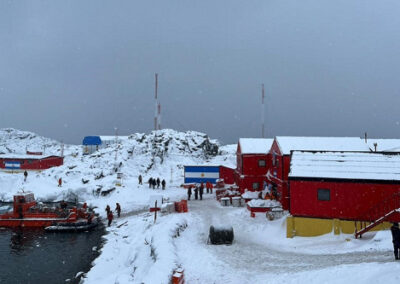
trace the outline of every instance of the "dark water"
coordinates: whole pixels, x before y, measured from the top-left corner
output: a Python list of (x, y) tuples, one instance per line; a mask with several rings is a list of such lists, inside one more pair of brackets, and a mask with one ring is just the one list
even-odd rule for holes
[[(98, 250), (101, 248), (102, 243), (101, 237), (104, 233), (103, 225), (89, 232), (71, 233), (50, 233), (43, 230), (22, 229), (4, 229), (0, 228), (0, 283), (42, 283), (46, 284), (57, 283), (79, 283), (79, 280), (75, 278), (76, 274), (81, 271), (86, 272), (90, 269), (91, 263), (99, 254)], [(71, 281), (66, 282), (67, 278)]]

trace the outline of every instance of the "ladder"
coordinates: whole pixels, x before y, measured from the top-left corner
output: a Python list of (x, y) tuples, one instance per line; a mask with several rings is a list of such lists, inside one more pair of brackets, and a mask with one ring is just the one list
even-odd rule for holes
[(366, 212), (355, 221), (355, 238), (361, 238), (363, 234), (369, 231), (373, 228), (387, 220), (394, 215), (397, 215), (397, 219), (400, 219), (400, 193), (397, 193), (384, 200), (375, 205)]

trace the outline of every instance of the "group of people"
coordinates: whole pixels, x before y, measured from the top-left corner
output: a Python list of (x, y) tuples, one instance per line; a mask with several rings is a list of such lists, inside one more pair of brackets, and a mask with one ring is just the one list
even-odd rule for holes
[[(112, 222), (114, 217), (111, 209), (109, 205), (107, 205), (105, 210), (107, 214), (108, 226), (110, 226)], [(120, 217), (121, 209), (121, 207), (119, 203), (116, 203), (116, 206), (115, 211), (117, 212), (117, 216)]]
[[(164, 178), (161, 182), (160, 178), (154, 179), (156, 178), (151, 177), (150, 179), (149, 177), (148, 184), (149, 184), (149, 188), (151, 188), (155, 189), (157, 187), (158, 190), (160, 188), (160, 184), (162, 186), (162, 190), (165, 190), (166, 184), (166, 182)], [(139, 184), (141, 184), (140, 181)], [(140, 175), (139, 177), (141, 177)]]
[[(191, 185), (189, 186), (187, 191), (188, 199), (189, 200), (191, 199), (192, 191), (194, 191), (194, 196), (195, 200), (199, 200), (199, 196), (201, 201), (204, 193), (204, 183), (202, 182), (199, 186), (198, 184), (195, 186)], [(207, 193), (213, 193), (213, 184), (210, 182), (206, 182), (206, 189)]]
[[(28, 175), (28, 173), (26, 169), (23, 174), (24, 176), (24, 182), (26, 182)], [(62, 179), (61, 176), (58, 180), (58, 187), (62, 187)]]

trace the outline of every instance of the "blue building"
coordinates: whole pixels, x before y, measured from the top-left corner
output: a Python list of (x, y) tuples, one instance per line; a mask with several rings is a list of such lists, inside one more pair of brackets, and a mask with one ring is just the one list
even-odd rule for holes
[(85, 136), (82, 143), (83, 145), (83, 154), (91, 154), (96, 151), (101, 147), (102, 142), (99, 136)]

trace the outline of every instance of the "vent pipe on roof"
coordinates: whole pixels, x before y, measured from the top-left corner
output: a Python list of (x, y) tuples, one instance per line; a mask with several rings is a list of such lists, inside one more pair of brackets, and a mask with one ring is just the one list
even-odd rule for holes
[(377, 152), (377, 148), (378, 144), (376, 142), (372, 145), (374, 145), (374, 151)]
[(365, 143), (367, 143), (367, 133), (366, 131), (364, 135)]

